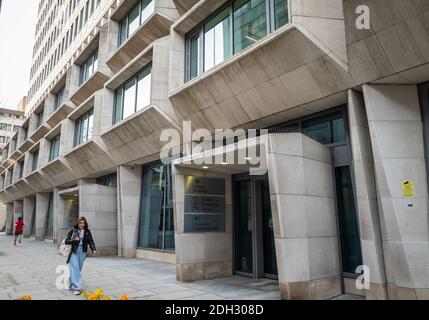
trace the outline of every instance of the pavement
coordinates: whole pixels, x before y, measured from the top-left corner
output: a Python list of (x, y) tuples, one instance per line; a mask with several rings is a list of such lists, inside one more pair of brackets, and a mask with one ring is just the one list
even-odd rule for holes
[[(278, 282), (268, 279), (254, 279), (236, 276), (220, 279), (183, 283), (176, 282), (176, 270), (175, 265), (160, 263), (142, 259), (130, 259), (119, 257), (88, 257), (85, 262), (83, 270), (83, 284), (85, 289), (92, 291), (102, 287), (106, 295), (115, 300), (124, 295), (128, 295), (130, 300), (230, 300), (280, 300)], [(57, 279), (62, 274), (56, 274), (57, 266), (66, 266), (66, 259), (58, 255), (56, 246), (51, 243), (26, 239), (15, 247), (13, 245), (13, 237), (0, 232), (0, 300), (19, 299), (25, 295), (30, 295), (33, 300), (83, 300), (83, 297), (75, 296), (68, 290), (59, 290), (56, 286)]]

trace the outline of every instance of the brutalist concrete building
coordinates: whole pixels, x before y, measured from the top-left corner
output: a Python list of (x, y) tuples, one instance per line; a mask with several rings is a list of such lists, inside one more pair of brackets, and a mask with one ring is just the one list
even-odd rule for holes
[[(429, 299), (428, 184), (427, 162), (429, 120), (429, 2), (425, 0), (216, 0), (118, 0), (44, 1), (40, 3), (27, 116), (14, 144), (4, 151), (1, 164), (0, 198), (7, 206), (7, 231), (12, 232), (14, 219), (22, 215), (26, 223), (25, 236), (59, 243), (78, 215), (88, 218), (100, 254), (143, 258), (176, 264), (178, 282), (237, 276), (277, 279), (283, 299), (327, 299), (345, 293), (355, 293), (370, 299)], [(244, 134), (201, 149), (202, 138), (215, 135), (216, 129), (244, 130)], [(267, 169), (252, 175), (253, 159), (245, 150), (251, 144)], [(365, 270), (369, 287), (356, 287), (356, 278)], [(168, 161), (160, 154), (167, 140), (172, 146)], [(165, 139), (165, 132), (178, 132), (180, 143)], [(253, 137), (247, 129), (258, 129)], [(214, 156), (224, 160), (210, 162)]]

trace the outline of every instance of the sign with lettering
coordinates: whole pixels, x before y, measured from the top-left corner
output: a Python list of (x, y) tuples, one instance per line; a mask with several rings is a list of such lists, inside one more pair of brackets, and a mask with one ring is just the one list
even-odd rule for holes
[(225, 215), (205, 214), (185, 214), (184, 227), (184, 232), (187, 233), (210, 232), (225, 232)]
[(225, 214), (225, 197), (204, 196), (200, 196), (186, 195), (185, 198), (185, 213), (208, 213)]
[(414, 198), (415, 196), (414, 181), (412, 180), (406, 179), (408, 180), (402, 180), (401, 182), (403, 197), (406, 198)]
[(184, 233), (211, 232), (225, 232), (226, 197), (225, 199), (225, 179), (187, 176), (185, 178), (185, 194), (184, 217)]
[(223, 179), (207, 178), (203, 177), (185, 176), (185, 194), (202, 195), (214, 195), (225, 196), (225, 180)]

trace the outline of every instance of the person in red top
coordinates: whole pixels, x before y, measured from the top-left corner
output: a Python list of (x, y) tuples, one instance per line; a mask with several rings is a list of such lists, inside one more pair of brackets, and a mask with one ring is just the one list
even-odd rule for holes
[(21, 243), (22, 236), (24, 227), (24, 225), (22, 217), (19, 217), (17, 221), (16, 220), (15, 231), (14, 245), (16, 246), (16, 242), (19, 237), (19, 243)]

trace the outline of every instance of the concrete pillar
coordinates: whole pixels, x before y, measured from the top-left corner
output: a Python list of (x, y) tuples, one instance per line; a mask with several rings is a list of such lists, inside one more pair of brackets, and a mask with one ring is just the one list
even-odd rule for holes
[(349, 94), (348, 113), (350, 137), (351, 142), (356, 191), (356, 201), (359, 224), (363, 261), (370, 271), (370, 289), (360, 294), (365, 294), (367, 299), (387, 299), (387, 293), (384, 258), (381, 236), (380, 221), (377, 200), (377, 193), (375, 179), (373, 154), (372, 153), (370, 134), (363, 95), (359, 92), (350, 90)]
[(117, 195), (118, 199), (118, 255), (129, 258), (136, 256), (136, 252), (139, 226), (140, 204), (141, 196), (142, 174), (142, 166), (129, 167), (121, 166), (118, 169), (118, 191)]
[(36, 240), (41, 240), (42, 242), (45, 238), (45, 231), (47, 222), (47, 218), (49, 203), (49, 199), (50, 193), (37, 193), (36, 196)]
[[(233, 272), (233, 220), (231, 179), (231, 175), (198, 170), (194, 170), (173, 166), (173, 191), (174, 213), (175, 229), (176, 263), (176, 276), (178, 281), (193, 281), (219, 278), (232, 276)], [(225, 227), (224, 231), (214, 232), (185, 232), (185, 181), (187, 176), (219, 179), (224, 181), (225, 185)]]
[(14, 229), (14, 204), (13, 202), (11, 203), (6, 204), (6, 234), (9, 235), (13, 235)]
[(86, 217), (94, 239), (97, 249), (97, 253), (100, 255), (117, 255), (118, 249), (118, 245), (117, 228), (118, 224), (117, 203), (117, 189), (113, 187), (109, 187), (96, 184), (95, 180), (87, 179), (79, 181), (79, 204), (80, 216)]
[[(416, 86), (387, 85), (365, 85), (363, 89), (367, 113), (374, 159), (377, 190), (386, 272), (389, 299), (429, 299), (429, 251), (427, 174), (424, 154), (423, 133), (421, 114), (419, 106), (418, 91)], [(403, 192), (402, 184), (404, 180), (413, 180), (415, 196), (410, 198)]]
[(23, 205), (24, 223), (25, 224), (24, 228), (24, 232), (23, 236), (28, 239), (31, 235), (31, 232), (33, 220), (33, 216), (35, 205), (35, 197), (25, 197), (23, 201)]
[(23, 219), (23, 200), (17, 200), (15, 201), (14, 202), (14, 219), (13, 223), (15, 224), (19, 217), (22, 217)]
[(327, 299), (340, 295), (342, 291), (337, 230), (331, 155), (329, 148), (306, 136), (299, 133), (279, 134), (269, 135), (268, 160), (268, 167), (277, 259), (281, 295), (283, 299)]

